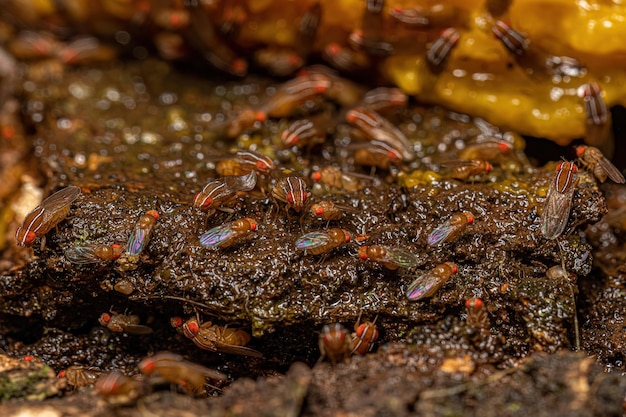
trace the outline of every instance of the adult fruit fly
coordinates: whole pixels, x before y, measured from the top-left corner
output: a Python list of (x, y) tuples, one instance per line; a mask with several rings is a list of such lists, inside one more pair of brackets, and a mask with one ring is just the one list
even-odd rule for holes
[(583, 166), (585, 168), (591, 171), (598, 180), (602, 183), (606, 181), (607, 177), (617, 183), (624, 183), (626, 181), (623, 175), (602, 153), (599, 149), (591, 146), (578, 146), (576, 149), (576, 153), (579, 161)]
[(513, 28), (503, 21), (497, 20), (492, 28), (493, 34), (498, 38), (509, 51), (519, 56), (523, 55), (526, 51), (528, 47), (528, 38)]
[(599, 85), (594, 80), (582, 86), (582, 91), (585, 114), (585, 126), (586, 124), (585, 138), (586, 142), (596, 145), (602, 144), (606, 139), (607, 134), (609, 116), (609, 112), (602, 96), (602, 91)]
[(275, 118), (288, 117), (299, 111), (301, 107), (309, 100), (317, 99), (326, 92), (331, 85), (331, 81), (324, 75), (317, 73), (306, 73), (282, 84), (276, 88), (276, 94), (272, 97), (262, 106), (260, 110), (269, 117)]
[(402, 160), (409, 161), (415, 157), (411, 143), (405, 135), (388, 120), (378, 113), (370, 109), (363, 107), (357, 107), (350, 110), (346, 113), (346, 120), (351, 124), (358, 128), (368, 139), (386, 143), (400, 151)]
[(460, 160), (456, 161), (448, 161), (443, 163), (444, 166), (454, 168), (451, 177), (462, 181), (465, 181), (471, 178), (490, 173), (493, 168), (489, 162), (482, 160)]
[(358, 251), (358, 257), (363, 260), (367, 260), (367, 259), (380, 264), (386, 268), (391, 270), (395, 270), (401, 267), (409, 268), (418, 264), (419, 260), (417, 256), (401, 248), (375, 245), (370, 246), (361, 246)]
[(311, 174), (311, 179), (315, 182), (324, 184), (347, 191), (358, 191), (364, 189), (367, 183), (373, 183), (377, 181), (375, 177), (360, 174), (343, 172), (340, 168), (332, 166), (326, 166)]
[(466, 324), (470, 327), (476, 329), (489, 329), (490, 325), (489, 318), (485, 309), (483, 301), (479, 298), (468, 298), (465, 303), (467, 314)]
[(457, 265), (451, 262), (446, 262), (439, 265), (415, 279), (409, 286), (406, 292), (407, 298), (412, 301), (418, 301), (433, 296), (450, 277), (458, 272), (458, 268)]
[(83, 366), (79, 366), (73, 365), (62, 371), (58, 375), (59, 378), (66, 378), (68, 383), (75, 387), (81, 387), (90, 386), (94, 384), (100, 375), (102, 373), (96, 368), (88, 368)]
[(37, 237), (43, 237), (42, 244), (42, 248), (45, 247), (45, 235), (68, 215), (71, 203), (77, 199), (81, 194), (80, 188), (75, 186), (69, 186), (51, 195), (25, 217), (22, 226), (18, 227), (16, 234), (16, 240), (18, 245), (23, 246), (31, 246)]
[(146, 392), (146, 388), (142, 379), (131, 378), (116, 371), (111, 372), (103, 375), (95, 382), (95, 391), (108, 402), (112, 404), (130, 404)]
[(303, 235), (298, 238), (295, 243), (296, 248), (315, 255), (321, 254), (329, 251), (345, 243), (349, 243), (351, 239), (350, 233), (343, 229), (333, 228), (327, 231), (321, 231), (311, 232)]
[(126, 248), (126, 253), (129, 255), (139, 255), (147, 245), (150, 239), (153, 230), (159, 215), (157, 211), (153, 210), (148, 210), (142, 216), (135, 226), (129, 237)]
[(225, 206), (233, 203), (236, 199), (239, 193), (244, 193), (252, 190), (256, 186), (257, 178), (256, 171), (252, 171), (247, 174), (242, 176), (228, 176), (216, 179), (210, 182), (195, 196), (193, 206), (211, 214), (213, 214), (217, 208), (224, 211), (229, 211)]
[(321, 354), (320, 361), (327, 357), (333, 365), (346, 359), (351, 354), (351, 339), (347, 329), (339, 323), (334, 323), (323, 327), (319, 337), (318, 343)]
[(354, 207), (336, 204), (331, 201), (326, 200), (322, 200), (317, 203), (311, 205), (310, 211), (311, 215), (317, 218), (322, 219), (327, 221), (340, 220), (343, 216), (344, 212), (358, 213), (358, 211)]
[(573, 162), (564, 161), (559, 164), (555, 174), (550, 183), (541, 220), (542, 224), (541, 229), (543, 235), (548, 239), (554, 239), (562, 234), (566, 226), (569, 216), (572, 204), (572, 199), (577, 181), (577, 167)]
[(191, 318), (185, 322), (179, 317), (175, 317), (170, 320), (171, 324), (177, 331), (193, 341), (195, 345), (202, 349), (214, 352), (218, 352), (262, 358), (262, 353), (244, 346), (250, 341), (251, 337), (246, 331), (217, 325), (207, 322), (200, 324), (197, 318)]
[(200, 243), (204, 246), (211, 248), (216, 247), (226, 247), (230, 246), (239, 240), (244, 238), (248, 233), (257, 229), (257, 222), (251, 218), (243, 218), (220, 225), (209, 230), (200, 237)]
[(433, 42), (427, 52), (427, 62), (432, 70), (437, 71), (441, 69), (442, 65), (458, 42), (460, 35), (458, 31), (453, 28), (448, 28), (443, 31), (438, 39)]
[(302, 210), (306, 202), (310, 195), (305, 181), (300, 176), (287, 176), (277, 180), (274, 185), (271, 191), (271, 195), (277, 200), (286, 203), (286, 210), (291, 208), (299, 214)]
[(266, 174), (275, 168), (275, 164), (269, 157), (257, 152), (250, 150), (241, 150), (231, 157), (218, 161), (215, 169), (218, 174), (224, 176), (240, 176), (248, 174), (252, 171), (256, 171), (260, 174)]
[(365, 355), (372, 350), (374, 342), (378, 339), (379, 333), (374, 320), (374, 322), (366, 321), (363, 323), (360, 322), (360, 315), (354, 327), (355, 331), (352, 335), (351, 346), (351, 354)]
[(152, 328), (139, 324), (140, 320), (139, 316), (135, 315), (117, 314), (119, 313), (112, 312), (112, 314), (104, 313), (99, 317), (99, 323), (103, 326), (114, 332), (122, 332), (139, 335), (150, 334), (153, 332)]
[(108, 245), (100, 244), (93, 244), (86, 246), (72, 247), (65, 250), (64, 253), (65, 258), (72, 263), (79, 264), (88, 264), (104, 262), (117, 259), (120, 257), (122, 250), (119, 244)]
[(167, 381), (176, 384), (182, 385), (187, 391), (195, 393), (204, 391), (204, 385), (207, 378), (222, 380), (226, 380), (228, 376), (218, 371), (207, 368), (198, 364), (184, 360), (182, 356), (169, 352), (159, 352), (152, 356), (143, 358), (138, 365), (139, 371), (146, 376), (150, 376), (157, 374)]
[(466, 227), (474, 222), (474, 217), (472, 213), (468, 212), (464, 212), (455, 214), (448, 220), (443, 223), (430, 233), (428, 237), (428, 244), (432, 246), (441, 243), (451, 241), (459, 236), (466, 228)]

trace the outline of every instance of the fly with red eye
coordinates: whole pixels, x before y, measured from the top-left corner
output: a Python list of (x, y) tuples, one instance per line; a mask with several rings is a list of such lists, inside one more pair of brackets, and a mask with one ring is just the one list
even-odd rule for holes
[(440, 243), (449, 242), (457, 238), (466, 228), (466, 227), (474, 222), (474, 216), (471, 212), (455, 213), (451, 218), (444, 222), (431, 232), (428, 238), (428, 243), (431, 247)]
[(180, 317), (175, 317), (170, 320), (171, 325), (181, 334), (193, 341), (196, 346), (202, 349), (214, 352), (219, 352), (261, 358), (263, 357), (262, 353), (251, 348), (245, 346), (251, 340), (251, 336), (243, 330), (221, 326), (208, 322), (200, 323), (198, 319), (193, 317), (184, 322)]
[(602, 183), (608, 178), (617, 183), (622, 184), (626, 182), (626, 180), (623, 175), (602, 153), (598, 148), (583, 145), (576, 148), (576, 152), (578, 159), (582, 166), (592, 172), (598, 181)]
[(432, 43), (427, 52), (427, 61), (431, 69), (435, 72), (439, 72), (442, 68), (443, 64), (447, 59), (453, 49), (457, 44), (460, 38), (460, 33), (453, 28), (446, 28), (441, 34), (439, 38)]
[(118, 259), (120, 257), (122, 250), (119, 244), (108, 245), (100, 244), (92, 244), (92, 245), (73, 247), (66, 249), (64, 253), (65, 258), (72, 263), (77, 264), (84, 264), (103, 263), (109, 261)]
[(373, 110), (363, 107), (357, 107), (350, 110), (346, 113), (346, 121), (357, 128), (367, 139), (385, 143), (400, 153), (400, 157), (402, 161), (411, 161), (415, 156), (412, 149), (412, 145), (404, 133), (397, 128), (387, 119)]
[(285, 203), (285, 208), (287, 211), (291, 208), (298, 213), (300, 213), (304, 207), (310, 195), (305, 180), (299, 176), (294, 176), (292, 175), (277, 179), (271, 191), (272, 197), (281, 202)]
[(154, 210), (147, 210), (136, 224), (129, 237), (126, 247), (126, 252), (128, 255), (135, 256), (139, 255), (148, 244), (153, 231), (159, 216), (158, 212)]
[(508, 24), (500, 20), (497, 20), (492, 28), (493, 34), (498, 38), (509, 51), (519, 56), (523, 55), (528, 48), (529, 43), (528, 38), (518, 31), (514, 29)]
[(257, 222), (251, 218), (243, 218), (214, 227), (200, 236), (200, 243), (204, 246), (210, 248), (214, 248), (218, 247), (223, 248), (228, 247), (245, 238), (249, 233), (257, 229)]
[(241, 176), (227, 176), (210, 181), (194, 198), (193, 206), (207, 212), (210, 215), (214, 214), (216, 210), (227, 211), (233, 211), (229, 206), (234, 204), (241, 193), (245, 193), (251, 191), (256, 186), (257, 180), (257, 176), (256, 171), (252, 170), (248, 174)]
[(195, 393), (203, 393), (205, 384), (207, 378), (219, 380), (228, 380), (227, 376), (220, 372), (189, 361), (184, 360), (182, 356), (169, 352), (159, 352), (152, 356), (143, 358), (138, 364), (138, 368), (141, 373), (146, 376), (158, 375), (170, 383), (182, 385), (188, 392)]
[(319, 361), (322, 361), (325, 357), (329, 359), (333, 365), (346, 359), (351, 353), (351, 338), (346, 328), (339, 323), (334, 323), (323, 327), (318, 340), (318, 344), (321, 355)]
[(359, 247), (358, 254), (359, 259), (364, 260), (368, 260), (377, 263), (390, 270), (395, 270), (401, 267), (408, 268), (415, 266), (419, 263), (419, 258), (415, 255), (402, 248), (377, 245), (373, 245), (369, 246), (363, 246)]
[(378, 338), (379, 332), (375, 324), (376, 318), (373, 322), (367, 321), (363, 323), (360, 322), (360, 315), (354, 327), (355, 331), (352, 335), (351, 348), (351, 354), (365, 355), (371, 351), (375, 342)]
[(16, 241), (19, 246), (31, 246), (37, 237), (42, 237), (42, 250), (45, 246), (45, 235), (60, 222), (68, 216), (71, 203), (75, 201), (81, 195), (81, 191), (79, 187), (69, 186), (51, 195), (25, 217), (22, 225), (16, 230)]
[(319, 73), (306, 73), (297, 77), (278, 86), (275, 95), (270, 98), (261, 107), (260, 111), (270, 117), (275, 118), (288, 117), (299, 112), (301, 108), (307, 101), (314, 100), (321, 97), (331, 86), (331, 81), (325, 76)]
[(541, 218), (541, 231), (545, 238), (550, 239), (554, 239), (560, 236), (564, 231), (568, 221), (572, 205), (572, 198), (578, 181), (577, 176), (578, 167), (572, 162), (564, 161), (557, 166), (556, 171), (550, 182)]
[(449, 280), (451, 276), (457, 273), (458, 269), (457, 265), (451, 262), (446, 262), (439, 265), (416, 278), (409, 286), (406, 292), (406, 297), (411, 301), (419, 301), (431, 297)]
[(468, 298), (465, 303), (467, 314), (466, 324), (471, 328), (479, 330), (488, 330), (490, 326), (490, 322), (483, 301), (479, 298)]
[(314, 255), (322, 254), (351, 241), (351, 234), (346, 230), (337, 228), (333, 228), (327, 231), (321, 231), (311, 232), (301, 236), (296, 240), (295, 245), (297, 249), (305, 251)]
[(251, 171), (255, 171), (259, 174), (269, 174), (275, 167), (275, 165), (271, 158), (258, 152), (250, 150), (243, 150), (235, 153), (235, 155), (229, 158), (224, 159), (217, 162), (215, 169), (218, 174), (225, 177), (233, 176), (240, 177), (250, 173)]

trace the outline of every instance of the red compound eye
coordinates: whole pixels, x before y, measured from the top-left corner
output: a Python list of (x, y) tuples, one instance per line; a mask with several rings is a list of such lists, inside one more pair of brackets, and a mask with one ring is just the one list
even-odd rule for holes
[(111, 318), (110, 314), (106, 313), (103, 313), (100, 318), (100, 321), (105, 324), (110, 322)]
[(192, 322), (188, 324), (188, 329), (192, 334), (196, 335), (199, 331), (199, 327), (198, 323), (194, 322)]
[(479, 309), (483, 307), (483, 303), (481, 299), (479, 298), (471, 298), (467, 299), (465, 304), (466, 308), (475, 308)]

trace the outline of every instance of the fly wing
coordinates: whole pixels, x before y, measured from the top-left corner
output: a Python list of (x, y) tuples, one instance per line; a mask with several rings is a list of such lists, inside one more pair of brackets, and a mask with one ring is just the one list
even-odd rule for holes
[(204, 246), (211, 248), (223, 245), (231, 240), (235, 237), (236, 233), (233, 229), (231, 222), (226, 224), (222, 225), (211, 229), (205, 233), (200, 237), (200, 243)]
[(69, 186), (53, 194), (44, 200), (41, 204), (47, 211), (54, 212), (70, 204), (78, 198), (81, 194), (81, 188), (74, 186)]
[(574, 187), (570, 187), (565, 193), (558, 192), (555, 187), (551, 185), (548, 191), (544, 207), (544, 211), (541, 219), (542, 221), (542, 234), (548, 239), (554, 239), (561, 235), (565, 229), (568, 221), (572, 203), (572, 198), (574, 190)]
[(41, 225), (45, 225), (56, 217), (60, 215), (59, 212), (65, 209), (61, 219), (69, 212), (69, 205), (81, 195), (81, 188), (74, 186), (69, 186), (53, 194), (44, 200), (40, 206), (44, 208), (42, 215)]
[(384, 261), (392, 263), (401, 267), (409, 268), (415, 266), (419, 263), (419, 258), (415, 255), (403, 249), (397, 248), (388, 248)]
[(428, 237), (428, 245), (432, 246), (436, 245), (444, 241), (451, 235), (455, 228), (451, 225), (450, 221), (446, 221), (430, 233)]
[(301, 236), (296, 240), (295, 245), (297, 249), (308, 250), (318, 248), (324, 246), (330, 242), (330, 237), (327, 233), (323, 232), (311, 232)]
[(133, 231), (130, 235), (127, 243), (126, 252), (131, 255), (139, 255), (145, 247), (147, 240), (147, 230), (144, 229), (136, 225)]
[(232, 176), (224, 177), (224, 181), (227, 187), (231, 189), (236, 192), (242, 191), (245, 192), (252, 190), (256, 185), (257, 179), (257, 174), (254, 170), (249, 173), (245, 175), (241, 176)]
[(64, 251), (64, 255), (67, 260), (72, 263), (77, 264), (88, 264), (100, 262), (100, 258), (96, 256), (96, 249), (99, 247), (95, 245), (90, 246), (74, 247), (69, 248)]
[(415, 301), (430, 297), (442, 286), (445, 281), (441, 276), (428, 272), (427, 272), (414, 280), (409, 286), (406, 292), (407, 298), (412, 301)]
[(126, 325), (124, 329), (124, 332), (131, 334), (140, 335), (144, 335), (153, 333), (153, 329), (149, 327), (144, 325), (134, 324), (129, 324), (131, 325)]
[(215, 341), (214, 343), (217, 351), (223, 353), (242, 355), (247, 356), (260, 358), (264, 357), (262, 353), (254, 349), (248, 347), (242, 346), (233, 345), (222, 343), (224, 342)]
[(626, 180), (623, 175), (606, 157), (602, 156), (598, 161), (600, 165), (605, 171), (610, 179), (615, 182), (621, 184), (626, 182)]

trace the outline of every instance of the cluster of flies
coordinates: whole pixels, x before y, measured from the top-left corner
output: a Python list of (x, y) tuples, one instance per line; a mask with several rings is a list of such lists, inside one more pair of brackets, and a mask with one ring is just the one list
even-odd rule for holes
[[(103, 372), (97, 368), (74, 365), (59, 372), (58, 377), (63, 378), (72, 386), (76, 388), (94, 386), (99, 395), (109, 403), (115, 405), (131, 403), (149, 392), (154, 386), (165, 382), (179, 386), (192, 395), (204, 394), (206, 390), (206, 379), (224, 381), (228, 379), (226, 375), (220, 372), (186, 360), (180, 355), (165, 351), (143, 358), (138, 365), (139, 375), (127, 376), (117, 371)], [(342, 324), (336, 323), (324, 326), (319, 337), (320, 360), (327, 359), (333, 364), (340, 363), (352, 354), (364, 355), (372, 350), (373, 346), (379, 335), (375, 322), (366, 321), (361, 323), (359, 319), (354, 327), (355, 331), (351, 335)], [(200, 325), (194, 317), (184, 322), (179, 316), (171, 319), (174, 327), (198, 344), (197, 338), (199, 329), (212, 327), (214, 332), (228, 332), (225, 336), (232, 344), (224, 352), (260, 357), (259, 353), (243, 346), (236, 346), (242, 350), (232, 350), (236, 343), (246, 344), (250, 337), (247, 333), (236, 329), (228, 329), (206, 323)], [(465, 301), (467, 326), (474, 331), (483, 334), (489, 334), (490, 320), (483, 302), (480, 298), (470, 298)], [(131, 321), (126, 327), (135, 326), (135, 320), (121, 314), (114, 316), (118, 322)], [(242, 338), (243, 342), (235, 341)]]
[[(206, 184), (193, 200), (194, 207), (211, 215), (218, 211), (234, 214), (239, 199), (259, 186), (259, 178), (272, 180), (261, 184), (262, 193), (268, 188), (270, 197), (286, 210), (302, 214), (308, 210), (314, 217), (330, 222), (340, 220), (346, 211), (358, 211), (353, 207), (344, 207), (327, 200), (312, 202), (307, 179), (297, 173), (279, 169), (271, 158), (252, 150), (242, 150), (217, 162), (216, 171), (220, 176)], [(411, 142), (384, 114), (388, 111), (406, 105), (407, 97), (396, 88), (379, 88), (356, 96), (344, 117), (357, 140), (353, 147), (355, 164), (383, 169), (400, 166), (416, 158)], [(303, 106), (310, 101), (350, 96), (346, 92), (354, 89), (350, 82), (321, 67), (312, 67), (278, 87), (276, 94), (258, 108), (245, 110), (229, 121), (224, 134), (231, 137), (256, 128), (258, 121), (268, 118), (283, 118), (301, 114)], [(400, 247), (361, 244), (368, 236), (337, 227), (304, 233), (295, 240), (295, 248), (311, 255), (325, 254), (342, 245), (354, 242), (359, 244), (358, 257), (378, 264), (386, 269), (413, 268), (421, 263), (416, 255)], [(154, 210), (147, 210), (133, 227), (125, 246), (96, 244), (66, 248), (64, 253), (67, 260), (76, 264), (100, 263), (115, 260), (122, 256), (138, 258), (147, 245), (160, 215)], [(578, 167), (572, 162), (565, 161), (559, 164), (550, 184), (541, 219), (541, 231), (546, 239), (555, 239), (563, 233), (567, 225), (577, 178)], [(458, 155), (458, 160), (443, 162), (443, 166), (452, 168), (450, 177), (463, 181), (473, 180), (492, 171), (491, 162), (512, 151), (512, 144), (500, 135), (493, 134), (493, 127), (485, 123), (482, 129), (488, 139), (468, 144)], [(173, 327), (200, 348), (213, 351), (261, 357), (261, 353), (245, 346), (251, 339), (246, 332), (192, 319), (172, 318)], [(82, 195), (79, 187), (69, 186), (48, 197), (26, 217), (16, 233), (17, 245), (31, 246), (39, 236), (45, 246), (45, 235), (68, 215), (71, 204)], [(322, 355), (335, 362), (351, 354), (363, 354), (370, 350), (378, 335), (374, 322), (357, 323), (351, 337), (343, 326), (336, 324), (324, 327), (319, 342)], [(328, 133), (328, 121), (318, 115), (292, 121), (280, 135), (284, 148), (308, 148), (324, 141)], [(226, 248), (247, 238), (258, 226), (256, 219), (245, 217), (216, 226), (199, 236), (199, 243), (208, 248)], [(459, 269), (453, 262), (445, 262), (417, 276), (406, 289), (405, 295), (408, 300), (417, 301), (433, 296)], [(342, 170), (332, 166), (325, 166), (311, 174), (312, 181), (349, 192), (358, 191), (377, 181), (375, 177)], [(576, 149), (579, 162), (601, 182), (609, 178), (618, 183), (624, 183), (624, 177), (596, 147), (581, 146)], [(459, 212), (444, 220), (432, 230), (428, 237), (428, 244), (432, 246), (455, 240), (475, 221), (471, 212)], [(113, 331), (122, 331), (135, 334), (149, 334), (151, 329), (140, 324), (137, 316), (104, 313), (99, 322)], [(585, 84), (584, 104), (592, 126), (606, 122), (606, 108), (596, 83)]]
[[(378, 88), (368, 92), (324, 67), (309, 67), (277, 88), (274, 95), (258, 108), (241, 110), (221, 126), (223, 136), (233, 137), (255, 129), (268, 118), (296, 117), (325, 99), (350, 107), (344, 116), (356, 142), (350, 145), (355, 164), (388, 170), (416, 159), (411, 142), (385, 115), (407, 104), (407, 96), (395, 88)], [(216, 164), (216, 172), (221, 176), (206, 184), (195, 196), (193, 206), (211, 215), (218, 211), (235, 213), (238, 200), (256, 188), (260, 179), (271, 177), (268, 194), (279, 204), (300, 214), (308, 210), (313, 216), (330, 222), (340, 220), (345, 211), (356, 210), (323, 200), (313, 203), (306, 179), (296, 173), (279, 170), (271, 158), (251, 150), (242, 150)], [(100, 395), (112, 402), (133, 400), (148, 391), (147, 380), (157, 375), (163, 380), (183, 386), (190, 393), (204, 392), (205, 379), (226, 380), (224, 374), (184, 360), (181, 356), (162, 351), (139, 362), (140, 377), (129, 377), (114, 371), (104, 375), (91, 368), (69, 367), (63, 374), (74, 386), (95, 385)], [(371, 66), (372, 57), (388, 55), (394, 47), (383, 39), (381, 27), (384, 0), (367, 0), (361, 29), (351, 33), (348, 40), (351, 50), (336, 44), (326, 45), (324, 57), (337, 68), (351, 72)], [(244, 331), (190, 318), (173, 317), (170, 325), (201, 349), (261, 358), (261, 353), (246, 346), (252, 337)], [(556, 239), (566, 229), (579, 169), (574, 162), (565, 161), (559, 164), (550, 183), (541, 219), (541, 232), (546, 239)], [(146, 247), (159, 216), (155, 210), (147, 210), (134, 227), (125, 246), (96, 244), (66, 248), (64, 255), (74, 265), (113, 261), (124, 255), (137, 258)], [(19, 246), (31, 246), (39, 236), (43, 250), (46, 234), (67, 216), (71, 205), (82, 194), (79, 187), (69, 186), (53, 194), (27, 215), (15, 235)], [(482, 131), (490, 139), (467, 144), (456, 160), (442, 163), (456, 180), (469, 181), (492, 171), (491, 162), (512, 151), (512, 144), (487, 126)], [(336, 363), (353, 354), (367, 354), (379, 336), (375, 321), (360, 323), (360, 317), (351, 335), (341, 323), (325, 325), (319, 337), (320, 356)], [(538, 66), (538, 62), (554, 62), (553, 71), (565, 74), (582, 73), (584, 69), (577, 61), (566, 57), (550, 60), (534, 51), (527, 38), (504, 22), (496, 20), (492, 31), (522, 67)], [(322, 111), (307, 117), (296, 118), (279, 134), (283, 148), (308, 149), (325, 141), (336, 121)], [(303, 234), (295, 240), (295, 248), (313, 255), (325, 254), (342, 245), (367, 239), (367, 235), (357, 235), (343, 228), (335, 227)], [(591, 81), (582, 86), (588, 142), (601, 143), (609, 115), (599, 85)], [(258, 226), (257, 220), (246, 217), (222, 224), (199, 236), (199, 243), (208, 248), (226, 248), (248, 237)], [(431, 297), (459, 270), (453, 262), (444, 262), (414, 279), (405, 292), (407, 300), (416, 301)], [(414, 27), (436, 27), (459, 19), (455, 5), (429, 9), (391, 9), (390, 16), (399, 22)], [(419, 264), (418, 256), (402, 248), (379, 245), (359, 245), (358, 257), (378, 264), (387, 269), (411, 268)], [(357, 191), (378, 180), (374, 177), (345, 171), (328, 165), (313, 173), (311, 180), (349, 192)], [(579, 162), (602, 183), (608, 178), (619, 183), (625, 183), (623, 175), (594, 146), (581, 146), (576, 149)], [(427, 238), (431, 246), (455, 240), (475, 221), (471, 212), (455, 213), (433, 229)], [(462, 35), (453, 27), (444, 27), (440, 36), (427, 49), (427, 61), (432, 71), (439, 72)], [(112, 331), (148, 335), (153, 329), (140, 323), (137, 315), (102, 313), (98, 322)], [(489, 319), (481, 299), (473, 298), (466, 301), (468, 326), (484, 331), (489, 328)], [(239, 74), (234, 56), (220, 56), (228, 50), (211, 45), (214, 65)], [(315, 4), (303, 19), (302, 37), (313, 36), (322, 6)], [(268, 62), (298, 68), (305, 60), (280, 60), (274, 51)], [(77, 47), (60, 45), (50, 52), (63, 58)], [(23, 44), (29, 47), (48, 44), (30, 35)], [(189, 24), (205, 24), (201, 14), (190, 14)], [(489, 1), (488, 6), (496, 14), (503, 2)], [(92, 43), (81, 40), (81, 54), (90, 51)]]
[(137, 366), (139, 373), (133, 376), (127, 376), (117, 371), (103, 372), (96, 368), (81, 366), (71, 366), (59, 372), (58, 377), (66, 380), (68, 384), (76, 388), (94, 386), (96, 391), (109, 405), (124, 405), (129, 404), (146, 395), (156, 386), (167, 383), (182, 387), (187, 394), (194, 395), (203, 395), (206, 391), (206, 379), (226, 381), (229, 377), (221, 372), (186, 360), (180, 355), (171, 352), (163, 351), (142, 359)]

